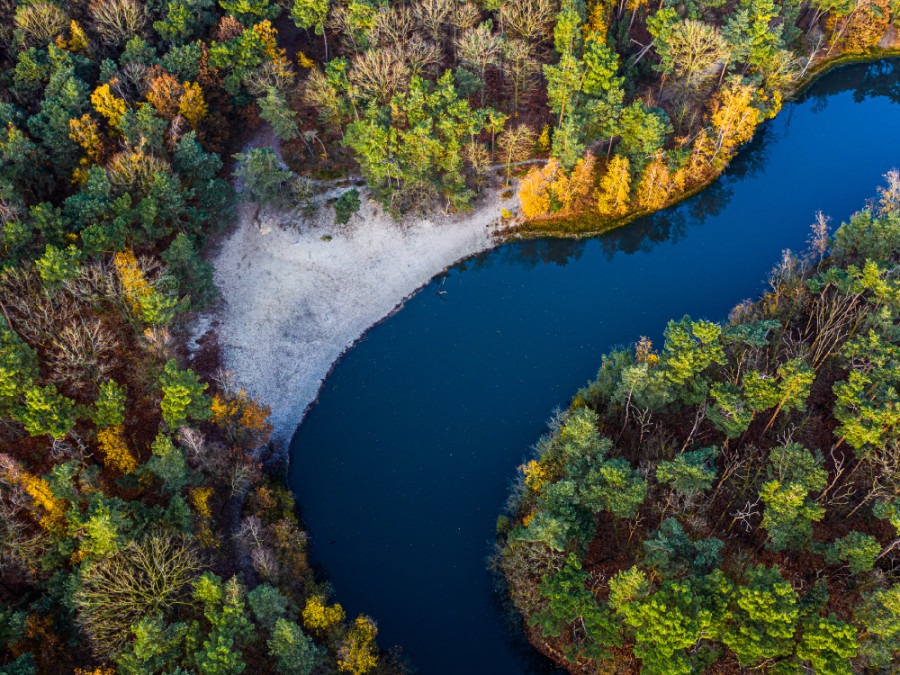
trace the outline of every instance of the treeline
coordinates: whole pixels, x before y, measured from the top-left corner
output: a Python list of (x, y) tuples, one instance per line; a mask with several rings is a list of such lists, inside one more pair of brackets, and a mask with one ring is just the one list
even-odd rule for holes
[(266, 83), (291, 69), (271, 23), (279, 8), (248, 2), (99, 0), (72, 3), (30, 0), (0, 3), (0, 663), (3, 675), (74, 673), (98, 675), (168, 673), (395, 673), (400, 669), (376, 648), (376, 624), (369, 617), (348, 618), (310, 568), (304, 532), (268, 441), (271, 430), (266, 407), (233, 387), (219, 369), (216, 342), (208, 339), (190, 364), (181, 333), (186, 314), (212, 299), (211, 268), (196, 255), (207, 234), (227, 223), (232, 195), (220, 155), (236, 141), (231, 134), (269, 115)]
[(293, 0), (285, 5), (294, 24), (307, 32), (295, 39), (307, 51), (296, 56), (304, 78), (283, 75), (255, 84), (262, 111), (284, 143), (285, 156), (294, 167), (320, 173), (353, 171), (355, 161), (376, 197), (395, 215), (424, 204), (464, 210), (495, 172), (527, 159), (550, 159), (527, 174), (519, 190), (523, 216), (531, 221), (587, 211), (598, 215), (595, 226), (633, 213), (655, 211), (717, 175), (765, 118), (774, 116), (810, 73), (843, 56), (883, 53), (877, 45), (900, 14), (889, 1), (835, 0), (668, 0), (649, 4), (640, 0), (416, 0), (406, 2)]
[(786, 254), (772, 274), (768, 291), (758, 302), (738, 305), (724, 325), (687, 317), (667, 324), (664, 347), (658, 353), (647, 339), (604, 356), (597, 378), (582, 389), (537, 445), (534, 459), (522, 466), (509, 517), (500, 518), (497, 562), (534, 645), (572, 672), (715, 673), (894, 673), (900, 663), (900, 587), (896, 573), (900, 552), (900, 284), (895, 273), (900, 256), (900, 176), (894, 169), (876, 204), (858, 213), (829, 237), (825, 218), (818, 218), (807, 255)]

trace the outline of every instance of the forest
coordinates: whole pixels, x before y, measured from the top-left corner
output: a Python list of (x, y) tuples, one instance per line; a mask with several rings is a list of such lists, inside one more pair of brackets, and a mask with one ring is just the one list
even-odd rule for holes
[(804, 255), (785, 252), (760, 300), (738, 304), (723, 324), (686, 317), (668, 322), (659, 351), (647, 338), (604, 355), (597, 377), (576, 394), (567, 410), (555, 415), (530, 460), (521, 466), (508, 513), (498, 520), (498, 549), (494, 558), (534, 646), (573, 673), (799, 673), (834, 674), (896, 672), (900, 661), (900, 424), (898, 322), (900, 315), (900, 174), (892, 169), (877, 198), (831, 234), (826, 217), (818, 216)]
[[(763, 122), (822, 71), (841, 62), (897, 53), (900, 4), (887, 0), (664, 0), (656, 4), (637, 0), (422, 0), (415, 2), (296, 0), (285, 7), (293, 25), (305, 31), (296, 35), (298, 75), (271, 72), (251, 80), (263, 115), (281, 141), (284, 158), (295, 172), (279, 169), (270, 150), (258, 150), (256, 175), (263, 174), (261, 199), (281, 197), (308, 203), (318, 179), (362, 175), (371, 192), (395, 216), (438, 206), (446, 212), (468, 210), (484, 187), (519, 172), (520, 215), (512, 222), (523, 232), (599, 231), (615, 222), (657, 210), (710, 183)], [(572, 222), (577, 214), (590, 214), (588, 225)]]
[(192, 355), (185, 346), (185, 325), (215, 295), (210, 265), (197, 255), (209, 235), (228, 225), (234, 197), (229, 177), (238, 129), (253, 129), (266, 114), (268, 90), (257, 85), (291, 69), (271, 21), (279, 8), (260, 2), (94, 0), (90, 2), (0, 1), (0, 448), (0, 673), (102, 675), (284, 673), (398, 673), (397, 659), (377, 649), (377, 624), (367, 615), (351, 616), (331, 600), (332, 589), (313, 572), (293, 496), (284, 484), (284, 458), (269, 445), (268, 408), (233, 385), (212, 335)]

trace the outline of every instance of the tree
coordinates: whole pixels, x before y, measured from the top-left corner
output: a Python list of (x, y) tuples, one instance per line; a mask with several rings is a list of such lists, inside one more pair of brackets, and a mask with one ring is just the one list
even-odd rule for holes
[(857, 620), (865, 629), (866, 638), (861, 645), (861, 655), (865, 656), (874, 668), (889, 668), (893, 660), (900, 650), (900, 585), (895, 584), (887, 588), (881, 588), (863, 595), (863, 601), (854, 610)]
[(779, 378), (778, 387), (778, 403), (776, 409), (764, 430), (763, 435), (769, 429), (779, 413), (783, 410), (787, 412), (797, 409), (801, 410), (805, 409), (805, 403), (809, 396), (810, 390), (815, 378), (815, 373), (803, 359), (791, 359), (778, 367), (777, 374)]
[(209, 400), (203, 393), (209, 385), (200, 383), (195, 373), (190, 369), (180, 372), (174, 359), (167, 361), (161, 383), (163, 394), (161, 405), (164, 420), (170, 429), (176, 429), (183, 425), (188, 419), (203, 420), (208, 419), (211, 413)]
[(630, 170), (630, 163), (628, 158), (620, 155), (615, 155), (608, 165), (607, 171), (600, 180), (600, 191), (598, 199), (598, 210), (602, 215), (619, 216), (627, 212), (629, 206), (631, 177)]
[(671, 484), (672, 488), (689, 500), (695, 498), (708, 490), (712, 485), (716, 477), (714, 461), (720, 450), (715, 447), (709, 447), (698, 450), (680, 453), (673, 461), (663, 461), (658, 464), (656, 470), (656, 478), (661, 482)]
[(519, 2), (510, 1), (501, 4), (498, 12), (500, 25), (506, 31), (518, 36), (528, 45), (541, 43), (550, 35), (553, 24), (555, 10), (554, 3), (549, 0), (523, 0)]
[(340, 604), (335, 604), (329, 607), (325, 597), (316, 595), (308, 597), (302, 613), (303, 626), (321, 636), (334, 631), (345, 619), (345, 612)]
[(180, 98), (178, 104), (178, 114), (184, 117), (193, 128), (197, 129), (201, 121), (206, 115), (208, 110), (206, 102), (205, 102), (202, 89), (198, 83), (185, 82), (183, 85), (183, 93)]
[(129, 448), (124, 437), (124, 429), (121, 423), (100, 429), (97, 434), (97, 439), (106, 465), (124, 474), (135, 472), (139, 465), (138, 459)]
[(796, 649), (797, 658), (808, 662), (815, 673), (823, 675), (850, 675), (853, 671), (850, 660), (857, 656), (858, 644), (855, 628), (837, 619), (835, 614), (831, 613), (828, 618), (812, 617), (803, 622), (803, 633), (799, 644)]
[(502, 45), (500, 38), (491, 32), (491, 22), (484, 22), (476, 28), (467, 30), (458, 40), (456, 45), (458, 57), (463, 63), (471, 68), (480, 75), (481, 84), (480, 86), (481, 94), (480, 103), (483, 108), (485, 104), (485, 74), (488, 67), (498, 64), (501, 53)]
[(636, 194), (637, 201), (640, 206), (649, 210), (657, 210), (663, 207), (674, 193), (680, 188), (679, 180), (673, 178), (667, 166), (661, 159), (657, 158), (645, 166)]
[(668, 135), (672, 133), (673, 129), (665, 112), (658, 108), (648, 108), (641, 100), (637, 100), (623, 110), (618, 125), (618, 130), (621, 140), (617, 148), (618, 153), (628, 157), (634, 172), (642, 170), (647, 158), (657, 154), (662, 148)]
[(151, 534), (139, 541), (133, 541), (110, 556), (100, 558), (81, 569), (79, 586), (73, 596), (73, 603), (77, 612), (76, 618), (100, 654), (111, 655), (119, 651), (130, 637), (123, 629), (132, 626), (145, 617), (171, 617), (178, 607), (190, 604), (186, 594), (201, 565), (189, 539), (163, 534)]
[(267, 642), (271, 653), (277, 660), (276, 670), (284, 675), (309, 675), (322, 661), (323, 649), (316, 646), (310, 638), (295, 624), (284, 619), (278, 619), (272, 632), (272, 638)]
[(94, 22), (94, 27), (108, 44), (117, 46), (125, 43), (141, 31), (146, 20), (143, 8), (136, 0), (92, 0), (89, 8)]
[(510, 180), (512, 165), (517, 162), (525, 160), (531, 153), (534, 143), (535, 134), (530, 127), (524, 124), (520, 124), (514, 127), (505, 128), (499, 135), (498, 144), (503, 162), (506, 166), (506, 181)]
[(130, 627), (135, 639), (129, 642), (116, 659), (119, 673), (123, 675), (141, 675), (158, 672), (175, 672), (182, 657), (184, 639), (189, 627), (183, 623), (166, 624), (160, 615), (149, 615), (142, 618)]
[(24, 44), (30, 47), (44, 47), (51, 43), (61, 34), (68, 23), (68, 19), (63, 10), (49, 2), (39, 1), (26, 5), (22, 5), (17, 8), (15, 14), (15, 26), (22, 34)]
[[(512, 113), (514, 117), (518, 115), (520, 96), (530, 90), (533, 86), (536, 76), (540, 71), (540, 65), (536, 60), (528, 44), (521, 40), (505, 40), (502, 44), (502, 60), (501, 65), (513, 87)], [(519, 3), (509, 3), (510, 6), (519, 6)]]
[(326, 62), (328, 59), (328, 44), (324, 29), (330, 5), (329, 0), (294, 0), (290, 11), (291, 17), (297, 27), (307, 30), (313, 26), (316, 34), (323, 36), (325, 48), (325, 54)]
[(347, 636), (342, 640), (338, 650), (338, 666), (340, 671), (357, 675), (364, 675), (376, 667), (378, 662), (377, 649), (375, 642), (375, 637), (377, 633), (376, 623), (368, 616), (360, 615), (356, 619)]
[(76, 421), (76, 410), (74, 401), (57, 393), (56, 387), (52, 384), (45, 387), (33, 386), (24, 393), (24, 406), (13, 411), (14, 419), (24, 425), (29, 434), (33, 436), (48, 435), (55, 439), (63, 439), (73, 428)]
[(768, 569), (760, 565), (747, 573), (747, 583), (734, 589), (720, 640), (734, 652), (742, 666), (751, 666), (767, 660), (790, 655), (794, 649), (794, 637), (800, 612), (799, 602), (796, 594), (788, 583), (783, 579), (777, 566)]
[(736, 81), (728, 84), (715, 96), (710, 120), (716, 132), (708, 165), (721, 155), (727, 157), (731, 156), (736, 148), (751, 138), (756, 128), (762, 119), (762, 113), (752, 105), (756, 89), (750, 84), (744, 84)]
[(762, 525), (768, 532), (771, 549), (802, 548), (812, 537), (811, 523), (822, 519), (826, 509), (808, 497), (809, 493), (822, 490), (826, 486), (827, 474), (821, 467), (823, 461), (820, 452), (815, 455), (798, 444), (790, 443), (771, 450), (769, 457), (768, 470), (770, 480), (763, 485), (760, 494), (765, 507)]
[(359, 197), (359, 191), (355, 188), (351, 188), (341, 194), (334, 204), (335, 218), (335, 223), (343, 225), (349, 222), (350, 218), (359, 211), (361, 204)]
[(61, 250), (52, 245), (48, 244), (42, 257), (37, 260), (35, 264), (44, 283), (47, 288), (53, 288), (73, 279), (78, 275), (81, 269), (80, 261), (82, 256), (81, 252), (73, 245)]
[(579, 623), (584, 629), (585, 642), (581, 651), (585, 656), (600, 661), (606, 656), (608, 648), (621, 645), (620, 632), (616, 621), (607, 607), (598, 603), (591, 592), (586, 587), (589, 578), (574, 554), (570, 554), (565, 565), (559, 572), (543, 576), (538, 588), (543, 608), (533, 613), (529, 623), (538, 628), (544, 637), (558, 637), (566, 627)]
[(175, 446), (169, 437), (164, 434), (159, 434), (154, 441), (152, 447), (152, 456), (146, 465), (147, 470), (162, 482), (164, 490), (176, 494), (184, 487), (188, 479), (188, 469), (183, 451)]
[(126, 387), (120, 385), (113, 380), (109, 380), (99, 385), (99, 393), (95, 405), (96, 410), (95, 417), (98, 426), (105, 427), (123, 424), (126, 398)]
[(682, 86), (682, 92), (695, 88), (701, 82), (713, 75), (710, 69), (727, 57), (728, 49), (727, 43), (716, 27), (693, 19), (687, 19), (670, 26), (660, 26), (654, 35), (656, 48), (661, 60), (659, 68), (664, 74), (673, 73)]
[(624, 614), (625, 622), (634, 632), (634, 654), (642, 660), (641, 672), (647, 675), (687, 675), (693, 672), (692, 664), (685, 651), (692, 646), (709, 631), (710, 621), (709, 611), (705, 611), (689, 586), (673, 582), (666, 582), (660, 590), (644, 600), (624, 604), (617, 608), (617, 613)]
[(253, 148), (249, 152), (235, 154), (234, 158), (239, 162), (235, 175), (242, 180), (254, 200), (262, 204), (277, 204), (284, 201), (288, 193), (288, 185), (293, 176), (292, 172), (282, 167), (277, 156), (271, 148)]
[(202, 604), (208, 627), (203, 628), (195, 621), (188, 638), (199, 647), (189, 655), (201, 675), (239, 675), (246, 668), (240, 648), (252, 638), (253, 627), (246, 615), (243, 599), (244, 588), (233, 578), (223, 584), (219, 577), (207, 572), (193, 582), (193, 598)]
[[(554, 197), (551, 191), (550, 187), (560, 171), (559, 163), (555, 158), (551, 158), (544, 166), (531, 169), (519, 183), (518, 197), (522, 211), (526, 218), (535, 218), (549, 214), (555, 205), (553, 201)], [(504, 142), (503, 136), (500, 144)]]
[(881, 546), (876, 538), (860, 532), (855, 531), (830, 543), (825, 554), (826, 563), (836, 565), (842, 562), (848, 565), (851, 574), (858, 574), (873, 569), (881, 551)]
[(247, 594), (247, 601), (254, 616), (260, 624), (270, 630), (274, 629), (277, 622), (287, 615), (289, 600), (270, 584), (262, 584)]

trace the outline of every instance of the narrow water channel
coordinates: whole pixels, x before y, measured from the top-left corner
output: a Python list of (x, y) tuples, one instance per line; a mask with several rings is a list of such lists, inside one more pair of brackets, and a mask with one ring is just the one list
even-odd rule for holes
[(900, 163), (900, 60), (843, 68), (823, 78), (802, 98), (765, 125), (720, 180), (690, 201), (600, 238), (584, 241), (539, 240), (506, 245), (458, 265), (432, 281), (391, 318), (374, 328), (338, 363), (292, 442), (291, 480), (311, 536), (312, 557), (325, 571), (349, 615), (366, 611), (377, 620), (381, 645), (399, 644), (423, 675), (513, 675), (551, 671), (506, 620), (484, 564), (509, 482), (555, 407), (564, 406), (576, 389), (596, 374), (602, 353), (645, 335), (658, 342), (667, 320), (685, 315), (720, 320), (742, 299), (758, 295), (783, 249), (803, 250), (815, 212), (821, 208), (837, 225), (873, 195), (883, 173)]

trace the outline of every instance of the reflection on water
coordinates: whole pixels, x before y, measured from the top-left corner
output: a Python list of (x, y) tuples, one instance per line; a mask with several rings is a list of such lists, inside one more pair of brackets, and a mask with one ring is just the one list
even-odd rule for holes
[(820, 208), (839, 222), (871, 196), (882, 174), (900, 161), (900, 125), (896, 124), (900, 71), (894, 61), (875, 66), (852, 66), (831, 74), (762, 128), (719, 181), (684, 203), (592, 240), (531, 240), (506, 245), (455, 266), (405, 303), (404, 309), (373, 329), (336, 366), (292, 444), (291, 480), (311, 536), (311, 556), (326, 569), (349, 616), (364, 611), (378, 619), (380, 644), (399, 644), (424, 675), (513, 675), (547, 672), (549, 665), (528, 647), (484, 568), (511, 475), (544, 428), (542, 422), (597, 370), (602, 353), (645, 334), (657, 343), (667, 319), (685, 314), (719, 320), (741, 299), (756, 295), (782, 248), (803, 248), (815, 213)]

